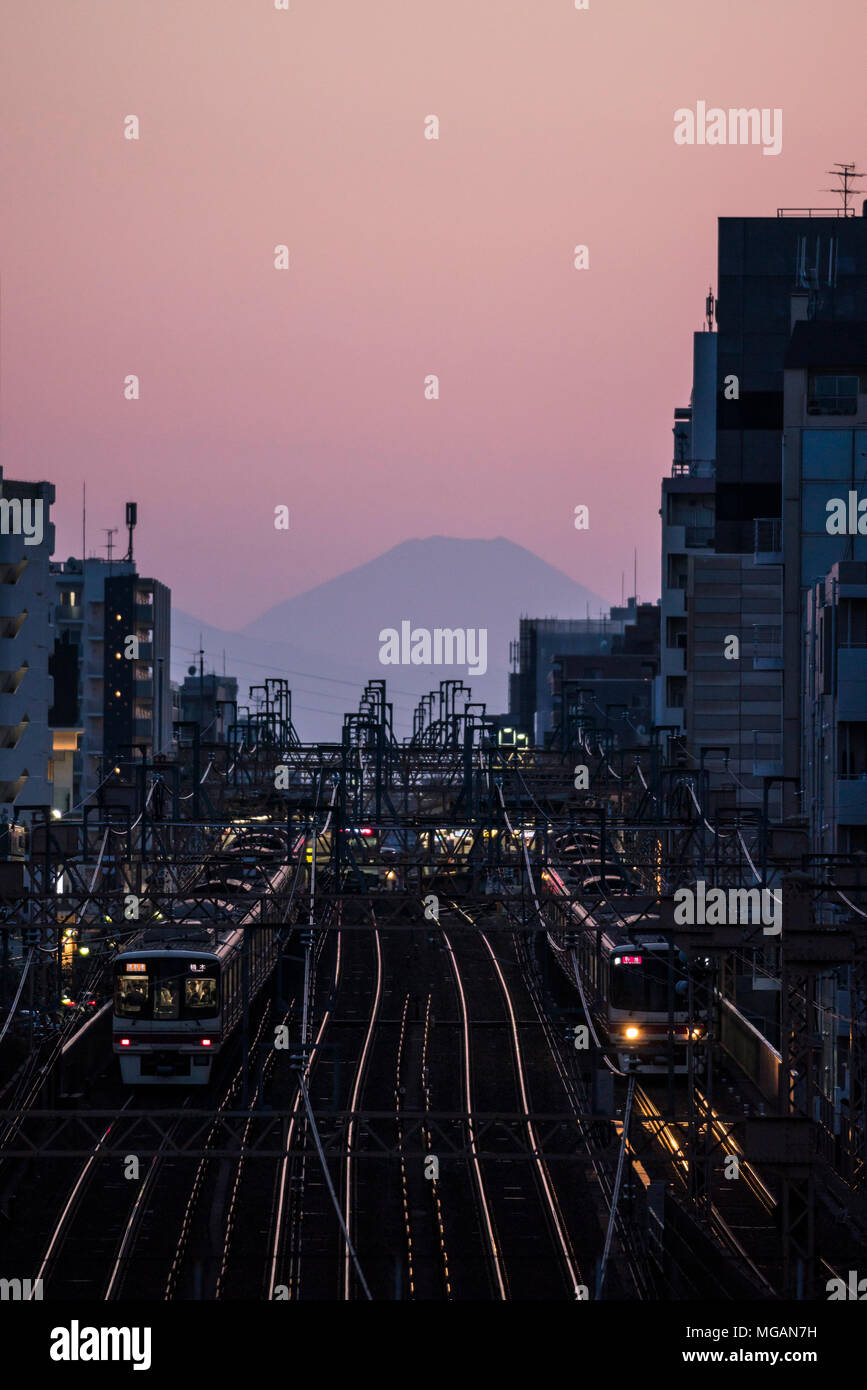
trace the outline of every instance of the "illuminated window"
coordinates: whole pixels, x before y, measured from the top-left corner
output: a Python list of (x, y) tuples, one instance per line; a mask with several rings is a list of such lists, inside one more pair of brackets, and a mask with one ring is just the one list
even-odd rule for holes
[(135, 977), (118, 976), (116, 980), (115, 997), (115, 1013), (122, 1017), (131, 1017), (142, 1013), (146, 1008), (149, 997), (149, 979), (145, 976), (133, 976)]

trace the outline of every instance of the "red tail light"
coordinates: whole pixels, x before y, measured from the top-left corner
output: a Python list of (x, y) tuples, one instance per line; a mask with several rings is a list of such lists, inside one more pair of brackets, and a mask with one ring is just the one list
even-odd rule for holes
[(121, 1047), (126, 1047), (130, 1046), (130, 1038), (120, 1038), (119, 1041)]
[(212, 1042), (211, 1038), (203, 1038), (199, 1041), (203, 1047), (210, 1047)]

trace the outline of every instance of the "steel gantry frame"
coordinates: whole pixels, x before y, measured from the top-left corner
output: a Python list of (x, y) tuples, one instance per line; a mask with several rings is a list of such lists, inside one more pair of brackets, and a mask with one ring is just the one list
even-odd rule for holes
[[(97, 959), (125, 931), (153, 918), (216, 924), (244, 898), (229, 883), (226, 837), (253, 824), (282, 830), (287, 864), (292, 845), (308, 846), (297, 867), (307, 881), (306, 853), (315, 854), (319, 875), (311, 903), (307, 949), (347, 894), (364, 910), (341, 930), (365, 931), (370, 906), (382, 931), (436, 931), (422, 911), (427, 894), (455, 895), (486, 930), (520, 932), (530, 941), (545, 925), (555, 936), (569, 930), (570, 901), (553, 902), (537, 892), (543, 871), (561, 859), (563, 839), (591, 836), (604, 875), (606, 863), (625, 863), (642, 884), (649, 910), (665, 913), (674, 890), (704, 877), (709, 886), (736, 886), (754, 880), (782, 885), (784, 930), (779, 944), (761, 943), (770, 967), (779, 969), (781, 1055), (776, 1125), (750, 1120), (750, 1142), (781, 1182), (781, 1240), (787, 1290), (797, 1292), (815, 1281), (815, 1186), (824, 1163), (856, 1191), (864, 1187), (867, 1092), (867, 872), (847, 857), (809, 856), (796, 828), (770, 824), (767, 801), (758, 812), (711, 811), (705, 764), (688, 771), (673, 729), (652, 728), (646, 747), (619, 748), (609, 720), (601, 727), (576, 688), (569, 695), (556, 746), (544, 749), (500, 747), (494, 722), (461, 681), (447, 680), (419, 702), (409, 742), (397, 741), (384, 680), (370, 681), (337, 744), (302, 745), (293, 727), (288, 683), (271, 679), (250, 691), (253, 708), (236, 708), (226, 743), (205, 743), (195, 725), (173, 760), (131, 747), (78, 821), (55, 822), (47, 808), (33, 819), (29, 860), (0, 864), (0, 988), (9, 996), (10, 936), (39, 930), (50, 934), (39, 981), (54, 998), (64, 933), (71, 929), (95, 943)], [(690, 1020), (707, 1020), (706, 1034), (689, 1045), (691, 1103), (686, 1148), (691, 1203), (700, 1216), (708, 1213), (721, 1118), (713, 1109), (713, 1065), (721, 1043), (712, 1020), (731, 963), (757, 949), (746, 932), (683, 933), (670, 925), (671, 947), (687, 954)], [(817, 1075), (818, 980), (841, 967), (851, 971), (848, 1110), (835, 1140)], [(376, 1112), (354, 1116), (380, 1156), (392, 1153)], [(281, 898), (259, 891), (262, 926), (285, 925)], [(458, 1112), (441, 1112), (443, 1152), (464, 1153), (450, 1129), (467, 1119)], [(519, 1138), (526, 1116), (474, 1116), (475, 1124), (503, 1125)], [(573, 776), (576, 756), (589, 763), (589, 786), (578, 795)], [(253, 868), (264, 876), (282, 856), (258, 849)], [(47, 1130), (62, 1114), (42, 1110), (40, 1135)], [(563, 1117), (537, 1115), (533, 1122), (563, 1126)], [(281, 792), (274, 783), (277, 764), (288, 773)], [(140, 915), (130, 922), (125, 912), (132, 894)], [(839, 909), (830, 925), (825, 908), (833, 900)], [(571, 1147), (545, 1155), (576, 1159)], [(340, 1143), (326, 1126), (326, 1145)]]

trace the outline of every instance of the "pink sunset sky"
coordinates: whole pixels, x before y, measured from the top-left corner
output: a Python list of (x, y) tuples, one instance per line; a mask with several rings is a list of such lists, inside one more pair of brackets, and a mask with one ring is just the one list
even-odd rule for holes
[[(564, 0), (291, 0), (288, 14), (268, 0), (6, 0), (0, 21), (3, 219), (0, 235), (2, 464), (7, 475), (56, 483), (57, 556), (80, 553), (82, 480), (88, 491), (88, 551), (104, 545), (103, 526), (122, 525), (125, 500), (139, 501), (138, 568), (169, 583), (176, 605), (228, 628), (413, 536), (508, 537), (613, 601), (638, 546), (640, 595), (659, 595), (659, 485), (671, 462), (672, 409), (689, 401), (692, 331), (701, 327), (708, 284), (716, 288), (716, 217), (773, 214), (778, 206), (833, 205), (825, 172), (834, 161), (863, 160), (865, 0), (591, 0), (587, 12)], [(767, 158), (758, 147), (677, 147), (673, 112), (697, 103), (783, 109), (783, 152)], [(590, 531), (574, 530), (574, 506), (590, 505)], [(273, 529), (276, 505), (291, 507), (290, 532)], [(573, 247), (589, 245), (590, 270), (573, 269)], [(124, 377), (140, 376), (141, 400), (124, 400)], [(274, 246), (289, 245), (290, 270), (274, 270)], [(424, 378), (439, 375), (440, 400), (424, 400)], [(123, 138), (126, 115), (140, 118), (141, 139)], [(424, 139), (424, 118), (438, 116), (440, 140)]]

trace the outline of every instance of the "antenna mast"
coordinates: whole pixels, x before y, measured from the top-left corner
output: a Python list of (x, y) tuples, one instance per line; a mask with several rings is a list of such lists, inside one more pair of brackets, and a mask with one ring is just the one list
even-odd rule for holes
[(126, 507), (125, 518), (129, 536), (128, 549), (125, 558), (127, 562), (133, 563), (133, 535), (135, 527), (137, 523), (137, 504), (134, 502), (127, 502)]
[(712, 291), (712, 287), (709, 286), (708, 293), (706, 299), (706, 311), (707, 331), (712, 333), (715, 308), (715, 299)]
[(849, 185), (864, 177), (863, 173), (856, 170), (854, 163), (835, 163), (834, 168), (825, 172), (842, 181), (836, 187), (822, 189), (838, 194), (842, 202), (842, 215), (846, 217), (855, 215), (855, 210), (849, 208), (849, 200), (858, 190)]

